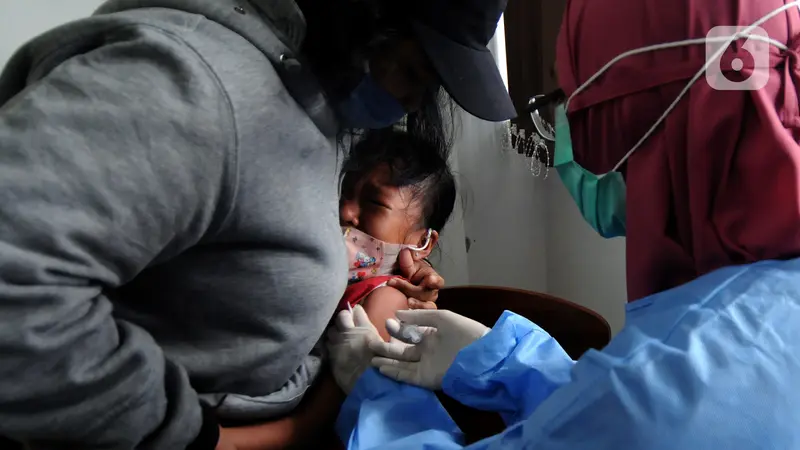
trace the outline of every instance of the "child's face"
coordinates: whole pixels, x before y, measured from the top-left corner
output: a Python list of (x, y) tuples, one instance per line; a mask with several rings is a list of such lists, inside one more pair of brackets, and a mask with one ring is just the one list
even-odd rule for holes
[(382, 164), (371, 171), (363, 174), (349, 173), (345, 175), (342, 186), (342, 194), (340, 200), (340, 222), (342, 226), (352, 226), (384, 242), (417, 245), (426, 230), (420, 230), (418, 225), (421, 220), (422, 210), (420, 203), (414, 199), (412, 186), (398, 188), (390, 185), (391, 170), (387, 164)]

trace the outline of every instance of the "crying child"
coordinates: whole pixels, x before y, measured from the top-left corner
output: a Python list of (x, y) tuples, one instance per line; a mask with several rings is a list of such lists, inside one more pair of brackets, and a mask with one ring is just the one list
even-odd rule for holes
[(343, 167), (340, 202), (340, 220), (347, 249), (349, 268), (347, 288), (339, 308), (361, 304), (383, 338), (388, 340), (389, 336), (385, 328), (386, 318), (394, 317), (397, 310), (408, 309), (408, 300), (402, 292), (387, 285), (389, 279), (396, 278), (398, 256), (403, 249), (409, 249), (414, 261), (427, 258), (438, 242), (439, 234), (451, 216), (456, 200), (456, 185), (445, 155), (436, 146), (393, 128), (370, 132), (354, 146), (348, 155)]

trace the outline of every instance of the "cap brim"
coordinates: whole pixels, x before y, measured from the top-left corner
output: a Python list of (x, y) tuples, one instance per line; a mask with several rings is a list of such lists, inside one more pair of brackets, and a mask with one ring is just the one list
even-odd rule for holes
[(415, 33), (441, 79), (443, 86), (454, 100), (465, 110), (476, 117), (489, 121), (498, 122), (515, 118), (517, 114), (493, 56), (488, 49), (475, 49), (467, 47), (449, 39), (423, 24), (417, 22), (413, 24)]

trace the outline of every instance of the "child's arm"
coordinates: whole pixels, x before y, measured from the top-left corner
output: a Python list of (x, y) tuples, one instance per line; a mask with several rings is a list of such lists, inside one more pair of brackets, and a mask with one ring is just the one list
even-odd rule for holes
[(362, 303), (361, 303), (373, 325), (376, 327), (381, 337), (388, 342), (390, 338), (385, 325), (386, 319), (395, 317), (396, 311), (408, 309), (408, 299), (402, 292), (392, 287), (385, 286), (377, 289), (370, 293)]

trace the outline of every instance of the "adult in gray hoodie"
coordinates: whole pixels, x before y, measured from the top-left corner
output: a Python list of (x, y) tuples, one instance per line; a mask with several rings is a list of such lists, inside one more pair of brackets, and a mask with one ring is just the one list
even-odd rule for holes
[[(430, 11), (480, 11), (480, 2), (426, 1), (156, 0), (111, 0), (92, 17), (53, 30), (27, 44), (11, 60), (0, 78), (0, 435), (33, 448), (196, 449), (237, 448), (220, 430), (214, 411), (201, 405), (199, 394), (231, 393), (255, 398), (279, 391), (304, 368), (344, 289), (346, 269), (337, 209), (337, 139), (344, 129), (385, 127), (409, 112), (409, 129), (433, 136), (446, 152), (435, 95), (441, 83), (468, 112), (493, 121), (513, 117), (513, 109), (483, 42), (474, 42), (451, 30)], [(409, 287), (408, 296), (431, 300), (437, 286)], [(431, 269), (415, 266), (409, 274), (415, 281)]]

